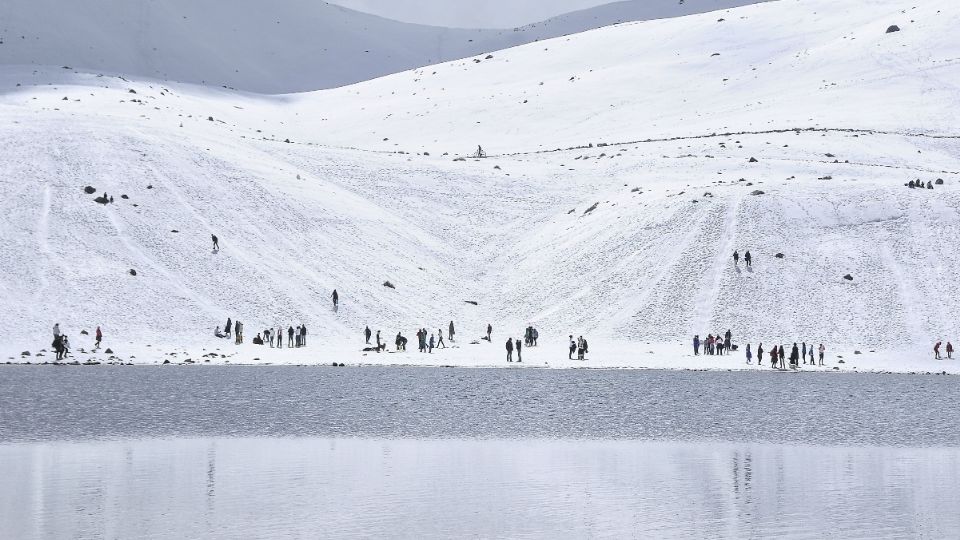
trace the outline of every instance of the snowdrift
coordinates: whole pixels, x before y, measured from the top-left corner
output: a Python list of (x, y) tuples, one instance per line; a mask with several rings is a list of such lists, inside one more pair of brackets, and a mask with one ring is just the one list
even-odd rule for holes
[[(623, 365), (632, 365), (634, 354), (669, 346), (686, 353), (691, 335), (732, 329), (739, 343), (825, 342), (833, 353), (885, 351), (906, 362), (926, 357), (935, 339), (958, 339), (960, 269), (951, 260), (960, 238), (960, 134), (954, 132), (960, 43), (954, 32), (960, 15), (949, 3), (807, 1), (772, 3), (677, 19), (625, 24), (387, 77), (336, 90), (276, 98), (151, 80), (129, 80), (56, 68), (3, 68), (0, 77), (0, 185), (6, 210), (0, 218), (1, 325), (11, 330), (10, 351), (48, 346), (54, 321), (71, 333), (101, 325), (109, 338), (141, 344), (214, 346), (213, 329), (230, 317), (244, 321), (249, 341), (261, 328), (307, 323), (313, 344), (358, 349), (365, 324), (387, 340), (456, 321), (463, 342), (493, 323), (496, 344), (483, 352), (499, 360), (500, 341), (534, 323), (545, 343), (564, 343), (568, 334), (588, 335), (600, 354), (603, 342), (622, 342)], [(733, 265), (732, 251), (752, 251), (753, 269)], [(336, 287), (342, 296), (339, 314), (331, 310), (329, 294)], [(490, 153), (487, 159), (466, 158), (480, 143)], [(222, 251), (211, 253), (210, 234), (219, 235)], [(111, 205), (94, 202), (104, 191), (115, 199)]]

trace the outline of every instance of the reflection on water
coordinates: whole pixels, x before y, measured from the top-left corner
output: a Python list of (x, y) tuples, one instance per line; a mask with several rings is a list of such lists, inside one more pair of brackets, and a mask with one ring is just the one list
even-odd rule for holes
[(501, 440), (196, 439), (0, 445), (0, 538), (146, 537), (153, 538), (222, 537), (483, 537), (721, 537), (736, 538), (782, 536), (794, 538), (958, 537), (960, 529), (960, 449), (837, 448), (751, 444), (703, 444), (618, 441)]

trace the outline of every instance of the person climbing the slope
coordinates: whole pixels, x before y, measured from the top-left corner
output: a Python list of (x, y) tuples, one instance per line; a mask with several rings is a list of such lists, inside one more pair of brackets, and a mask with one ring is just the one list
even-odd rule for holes
[(513, 362), (512, 358), (513, 354), (514, 347), (512, 338), (508, 338), (505, 346), (507, 353), (507, 362)]
[(752, 268), (752, 257), (750, 252), (751, 251), (747, 250), (744, 257), (745, 263), (747, 268)]
[(364, 331), (365, 338), (365, 342), (368, 346), (369, 345), (371, 336), (371, 331), (369, 327), (370, 326), (367, 326)]
[(216, 235), (211, 235), (212, 239), (213, 246), (213, 250), (214, 252), (218, 252), (219, 251), (219, 247), (218, 238)]
[(454, 322), (451, 320), (449, 324), (448, 331), (448, 337), (449, 341), (454, 342), (454, 337), (455, 333)]
[(738, 252), (738, 251), (735, 250), (733, 254), (733, 257), (736, 267), (739, 263), (740, 256)]
[(333, 304), (333, 308), (334, 312), (338, 312), (338, 303), (339, 297), (338, 293), (336, 289), (334, 289), (331, 295), (332, 300)]
[(517, 362), (522, 362), (521, 349), (522, 351), (521, 341), (517, 340), (515, 345), (516, 345), (517, 358)]

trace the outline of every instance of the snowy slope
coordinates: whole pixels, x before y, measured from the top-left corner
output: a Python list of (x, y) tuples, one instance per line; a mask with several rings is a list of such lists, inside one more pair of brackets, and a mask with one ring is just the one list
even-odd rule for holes
[(0, 4), (0, 64), (67, 66), (84, 70), (231, 87), (250, 91), (272, 93), (296, 92), (336, 87), (396, 72), (624, 21), (684, 14), (745, 4), (746, 0), (692, 0), (680, 5), (673, 0), (635, 1), (578, 12), (524, 28), (504, 30), (449, 29), (401, 23), (314, 0), (278, 0), (267, 3), (251, 0), (232, 0), (229, 5), (209, 0), (87, 0), (71, 2), (52, 0), (6, 0)]
[[(925, 355), (933, 339), (957, 339), (960, 272), (951, 257), (960, 237), (960, 133), (954, 132), (960, 41), (953, 33), (960, 15), (946, 0), (914, 7), (910, 2), (804, 0), (744, 7), (729, 12), (622, 25), (495, 53), (492, 60), (452, 62), (331, 91), (276, 97), (46, 69), (4, 68), (0, 73), (0, 186), (8, 211), (0, 218), (1, 248), (13, 256), (0, 259), (1, 325), (18, 330), (6, 346), (18, 350), (46, 343), (52, 321), (75, 331), (100, 324), (116, 339), (156, 344), (209, 345), (213, 326), (239, 316), (250, 329), (307, 322), (313, 339), (351, 348), (364, 325), (383, 330), (385, 339), (457, 320), (461, 337), (474, 337), (491, 321), (497, 341), (533, 322), (554, 346), (574, 332), (617, 347), (623, 365), (635, 365), (631, 353), (671, 346), (686, 353), (689, 336), (732, 329), (742, 342), (826, 341), (832, 350), (886, 351), (907, 362)], [(117, 197), (114, 205), (100, 206), (81, 190), (88, 184)], [(753, 271), (732, 266), (732, 250), (753, 251)], [(452, 161), (478, 144), (493, 154), (486, 160)], [(933, 190), (908, 190), (904, 182), (945, 180)], [(333, 314), (327, 296), (334, 287), (342, 294), (342, 311)], [(219, 235), (223, 251), (210, 253), (209, 234)], [(483, 350), (499, 361), (499, 346)], [(890, 23), (904, 30), (886, 35)]]

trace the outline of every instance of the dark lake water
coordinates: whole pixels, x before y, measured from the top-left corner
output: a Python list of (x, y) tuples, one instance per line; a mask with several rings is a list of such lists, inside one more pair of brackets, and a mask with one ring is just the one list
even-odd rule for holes
[(701, 440), (841, 445), (960, 446), (960, 378), (944, 376), (706, 372), (388, 368), (267, 367), (106, 367), (90, 368), (11, 366), (0, 369), (0, 441), (82, 440), (112, 438), (220, 437), (510, 438), (614, 439), (696, 441)]

